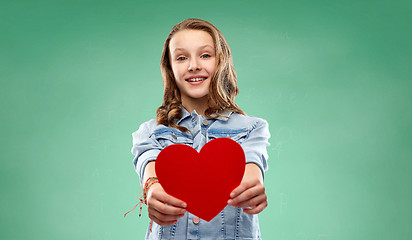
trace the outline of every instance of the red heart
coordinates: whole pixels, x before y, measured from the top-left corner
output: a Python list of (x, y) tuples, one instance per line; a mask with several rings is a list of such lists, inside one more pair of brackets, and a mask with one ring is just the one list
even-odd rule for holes
[(209, 142), (203, 146), (199, 153), (191, 147), (183, 144), (177, 144), (171, 145), (163, 149), (159, 154), (156, 160), (155, 169), (158, 180), (167, 193), (187, 203), (187, 211), (207, 221), (213, 219), (220, 211), (224, 209), (232, 191), (240, 184), (244, 174), (245, 168), (245, 156), (242, 147), (236, 142), (228, 138), (217, 138)]

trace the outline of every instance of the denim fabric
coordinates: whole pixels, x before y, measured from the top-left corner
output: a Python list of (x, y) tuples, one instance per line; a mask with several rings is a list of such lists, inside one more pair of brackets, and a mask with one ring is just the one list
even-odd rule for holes
[[(199, 151), (205, 143), (213, 139), (223, 137), (229, 137), (241, 145), (245, 153), (246, 163), (254, 163), (259, 166), (263, 174), (268, 169), (267, 160), (268, 157), (266, 149), (269, 144), (268, 140), (270, 136), (267, 122), (259, 118), (228, 112), (222, 112), (221, 114), (230, 118), (220, 117), (213, 119), (207, 119), (203, 116), (198, 114), (194, 110), (191, 114), (183, 108), (183, 117), (176, 123), (189, 129), (189, 133), (182, 132), (176, 129), (157, 124), (155, 118), (142, 124), (137, 131), (132, 134), (133, 138), (133, 143), (132, 152), (135, 156), (133, 163), (141, 181), (143, 176), (144, 170), (147, 163), (155, 160), (160, 151), (167, 146), (177, 143), (189, 145)], [(250, 215), (243, 212), (242, 209), (233, 207), (228, 205), (213, 219), (209, 222), (201, 220), (196, 225), (193, 221), (194, 215), (190, 213), (186, 213), (185, 217), (180, 218), (176, 224), (169, 226), (160, 226), (153, 222), (152, 231), (147, 230), (146, 239), (237, 239), (242, 240), (261, 239), (257, 215)]]

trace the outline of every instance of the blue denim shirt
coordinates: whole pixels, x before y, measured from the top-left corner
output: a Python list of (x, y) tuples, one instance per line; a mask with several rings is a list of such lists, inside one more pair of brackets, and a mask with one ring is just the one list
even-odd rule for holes
[[(179, 143), (188, 145), (199, 151), (205, 143), (213, 139), (223, 137), (229, 137), (241, 145), (245, 153), (246, 163), (254, 163), (259, 166), (263, 174), (268, 169), (267, 162), (268, 155), (266, 149), (269, 144), (268, 140), (270, 136), (267, 122), (262, 119), (230, 112), (222, 112), (221, 114), (230, 118), (220, 117), (213, 119), (208, 119), (194, 111), (190, 113), (183, 108), (183, 117), (176, 123), (187, 128), (191, 131), (187, 133), (162, 125), (158, 125), (155, 118), (142, 124), (137, 131), (132, 134), (133, 138), (133, 143), (132, 152), (135, 156), (133, 162), (136, 170), (142, 180), (145, 167), (148, 162), (156, 160), (157, 156), (162, 149), (172, 144)], [(147, 230), (145, 239), (208, 239), (212, 240), (221, 239), (226, 239), (253, 240), (261, 238), (257, 215), (250, 215), (243, 212), (241, 208), (238, 208), (227, 205), (216, 217), (209, 222), (203, 220), (197, 221), (197, 217), (188, 212), (173, 225), (169, 226), (161, 226), (153, 222), (152, 231)]]

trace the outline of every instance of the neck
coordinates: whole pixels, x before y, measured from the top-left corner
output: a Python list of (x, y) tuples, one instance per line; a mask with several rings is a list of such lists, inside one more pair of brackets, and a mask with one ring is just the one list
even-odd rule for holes
[(182, 104), (185, 109), (190, 113), (191, 113), (194, 111), (192, 110), (196, 110), (197, 113), (204, 116), (204, 114), (206, 110), (208, 107), (208, 100), (206, 95), (205, 97), (198, 99), (182, 99)]

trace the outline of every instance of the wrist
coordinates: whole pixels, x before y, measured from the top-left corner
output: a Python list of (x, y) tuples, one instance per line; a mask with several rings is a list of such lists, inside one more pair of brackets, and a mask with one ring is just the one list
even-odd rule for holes
[(143, 200), (146, 205), (147, 203), (147, 198), (149, 189), (153, 186), (152, 185), (159, 183), (159, 181), (157, 177), (151, 177), (147, 179), (143, 187)]
[(160, 186), (161, 186), (159, 182), (155, 182), (149, 186), (147, 190), (146, 197), (147, 199), (152, 193), (152, 192)]

